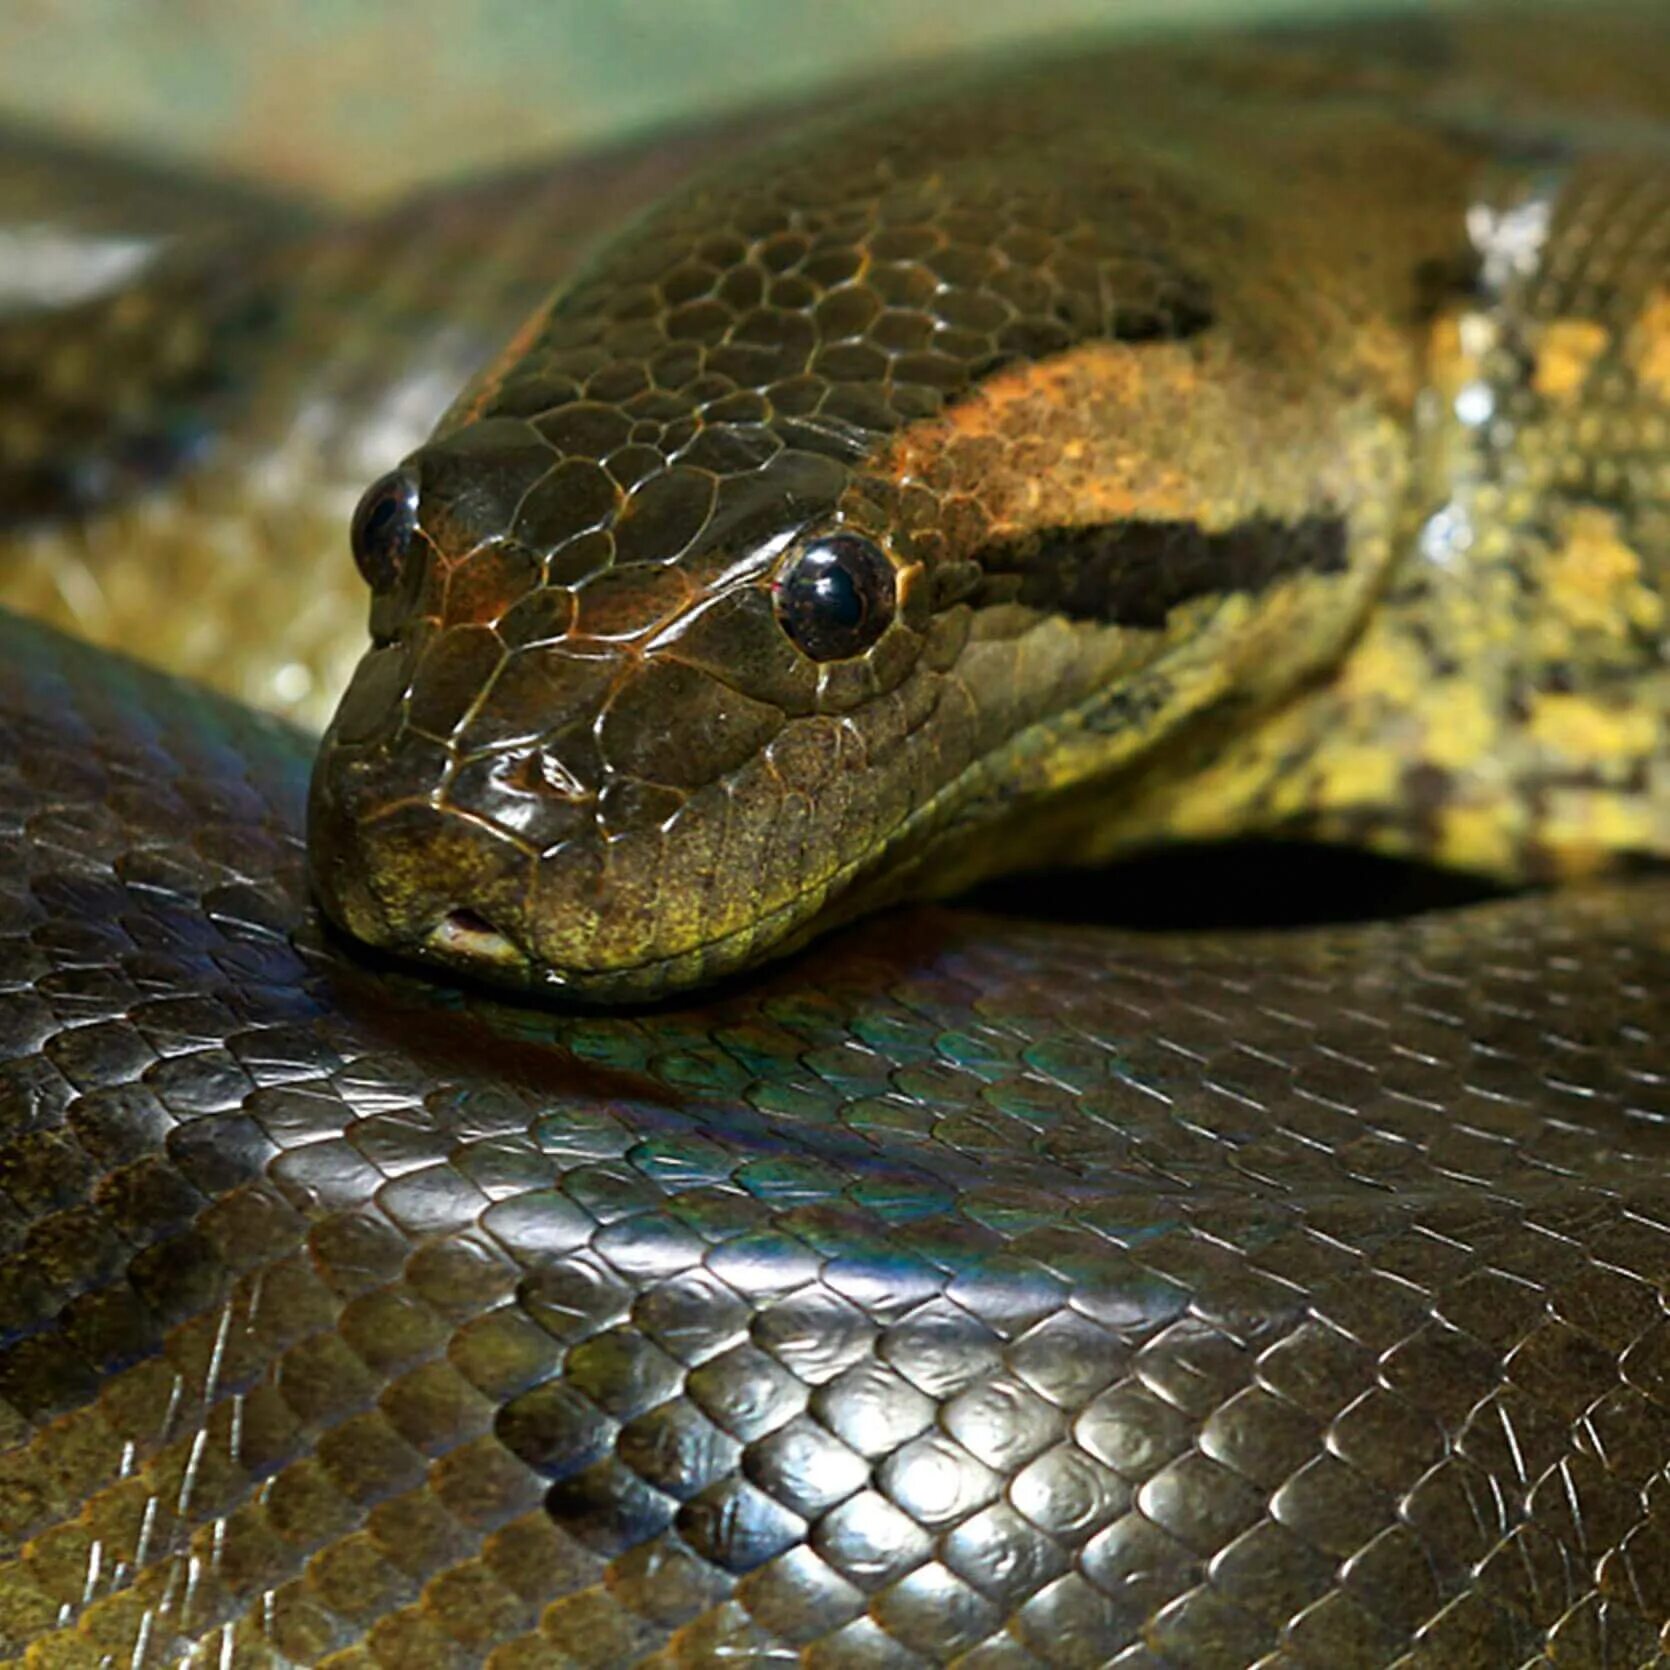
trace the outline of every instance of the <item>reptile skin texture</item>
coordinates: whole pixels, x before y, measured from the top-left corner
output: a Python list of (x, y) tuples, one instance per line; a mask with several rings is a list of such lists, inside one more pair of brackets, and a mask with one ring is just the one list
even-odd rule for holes
[[(600, 229), (781, 116), (768, 110), (742, 127), (728, 121), (460, 186), (437, 186), (363, 219), (346, 221), (0, 132), (0, 596), (0, 603), (319, 728), (328, 717), (364, 645), (364, 586), (344, 552), (344, 532), (363, 482), (393, 465), (428, 433), (451, 399), (578, 258)], [(109, 271), (113, 252), (134, 265), (131, 273)]]
[(1670, 885), (1642, 881), (1389, 924), (1268, 936), (1153, 938), (936, 911), (873, 920), (715, 1002), (634, 1016), (509, 1008), (373, 970), (317, 937), (301, 877), (307, 740), (221, 700), (18, 624), (0, 640), (0, 970), (0, 1659), (30, 1665), (574, 1666), (743, 1664), (1041, 1666), (1663, 1665), (1670, 1612)]
[[(379, 535), (360, 551), (373, 591), (370, 643), (320, 750), (310, 840), (322, 904), (351, 934), (393, 953), (517, 986), (602, 1002), (653, 999), (758, 963), (878, 904), (948, 892), (1021, 864), (1098, 862), (1154, 841), (1254, 833), (1346, 842), (1524, 881), (1592, 872), (1619, 854), (1670, 856), (1670, 180), (1664, 167), (1670, 26), (1601, 10), (1576, 54), (1559, 23), (1507, 15), (1387, 33), (1167, 40), (922, 77), (704, 174), (625, 226), (527, 322), (382, 490)], [(854, 637), (825, 639), (806, 564), (843, 563)], [(1631, 78), (1658, 69), (1656, 104)]]
[(756, 1663), (1019, 1666), (1662, 1664), (1670, 1608), (1670, 1077), (1670, 886), (1654, 881), (1496, 904), (1429, 920), (1273, 937), (1155, 938), (1004, 922), (950, 909), (876, 921), (709, 1005), (630, 1016), (542, 1014), (374, 973), (316, 937), (301, 880), (306, 740), (225, 703), (29, 628), (9, 627), (0, 661), (4, 820), (0, 1354), (0, 1651), (27, 1664), (495, 1666)]
[[(607, 245), (508, 348), (494, 338), (597, 230), (700, 159), (649, 152), (420, 200), (364, 227), (335, 227), (237, 192), (201, 200), (237, 237), (171, 244), (190, 207), (136, 208), (160, 243), (136, 281), (58, 308), (16, 284), (0, 332), (0, 572), (30, 608), (289, 712), (315, 713), (346, 644), (345, 477), (394, 464), (447, 374), (478, 377), (419, 455), (431, 562), (394, 572), (321, 777), (304, 729), (50, 628), (0, 613), (0, 1663), (26, 1670), (595, 1670), (753, 1665), (991, 1670), (1512, 1670), (1670, 1665), (1670, 881), (1646, 872), (1393, 920), (1255, 931), (1143, 932), (964, 904), (875, 915), (714, 988), (626, 1008), (544, 1007), (382, 958), (323, 920), (317, 891), (354, 932), (465, 897), (502, 907), (458, 843), (411, 841), (392, 893), (330, 864), (353, 830), (330, 799), (390, 768), (374, 745), (392, 700), (406, 789), (447, 756), (444, 803), (528, 832), (533, 779), (467, 784), (472, 723), (493, 769), (535, 739), (560, 766), (576, 727), (599, 726), (611, 767), (654, 767), (606, 809), (630, 836), (674, 772), (714, 766), (669, 730), (690, 711), (729, 727), (693, 678), (629, 722), (583, 689), (519, 711), (481, 651), (517, 609), (516, 653), (633, 635), (645, 603), (713, 576), (663, 560), (714, 482), (901, 423), (912, 447), (961, 338), (919, 343), (921, 235), (901, 218), (866, 272), (898, 334), (886, 421), (859, 401), (864, 343), (846, 343), (811, 410), (778, 387), (683, 433), (678, 408), (739, 390), (629, 387), (587, 332), (644, 333), (631, 262), (728, 197), (734, 131), (712, 141), (720, 170)], [(1114, 264), (1140, 305), (1113, 322), (1164, 412), (1224, 316), (1258, 351), (1202, 393), (1247, 394), (1269, 468), (1170, 506), (1118, 501), (1124, 550), (1168, 556), (1150, 581), (1024, 538), (974, 576), (947, 555), (972, 524), (918, 522), (911, 549), (947, 595), (901, 590), (873, 661), (840, 660), (798, 709), (794, 668), (769, 667), (784, 721), (865, 715), (914, 677), (884, 647), (920, 627), (936, 677), (982, 640), (1017, 690), (1064, 638), (1024, 611), (1072, 617), (1086, 670), (1174, 699), (1178, 643), (1256, 683), (1260, 665), (1317, 679), (1257, 734), (1165, 732), (1157, 824), (1200, 835), (1189, 782), (1276, 805), (1296, 782), (1320, 832), (1467, 861), (1507, 813), (1469, 787), (1481, 760), (1582, 737), (1583, 769), (1539, 785), (1534, 836), (1509, 829), (1500, 874), (1554, 831), (1604, 852), (1654, 850), (1655, 676), (1670, 356), (1659, 57), (1617, 53), (1603, 142), (1570, 152), (1504, 114), (1480, 181), (1468, 122), (1404, 125), (1411, 64), (1443, 79), (1450, 26), (1388, 36), (1353, 225), (1378, 235), (1353, 269), (1296, 233), (1302, 293), (1337, 301), (1326, 382), (1284, 405), (1283, 319), (1260, 334), (1257, 239), (1167, 185), (1185, 140), (1143, 154), (1172, 218)], [(1014, 317), (950, 327), (1032, 367), (1079, 349), (1072, 239), (1048, 190), (1003, 255), (1068, 275), (1049, 297), (1017, 278)], [(1342, 60), (1207, 53), (1218, 88), (1297, 100), (1290, 142), (1319, 181), (1369, 33)], [(1407, 471), (1394, 439), (1408, 256), (1421, 254), (1432, 387), (1447, 403)], [(701, 343), (720, 364), (788, 354), (817, 277), (789, 232), (763, 224), (779, 338)], [(975, 410), (974, 451), (928, 479), (980, 522), (1021, 470)], [(1389, 488), (1442, 479), (1448, 498), (1411, 523), (1369, 494), (1311, 499), (1333, 450)], [(1599, 29), (1568, 66), (1497, 36), (1513, 83), (1558, 105), (1602, 58)], [(715, 242), (689, 308), (697, 338), (759, 278)], [(470, 517), (495, 529), (555, 448), (571, 477), (514, 538), (470, 546)], [(1428, 195), (1467, 217), (1472, 267), (1451, 272)], [(726, 626), (673, 656), (721, 686)], [(598, 587), (594, 533), (651, 550)], [(1210, 273), (1202, 290), (1160, 258), (1180, 224)], [(1406, 754), (1381, 730), (1418, 654)], [(1422, 841), (1376, 839), (1367, 780)], [(217, 573), (212, 590), (147, 633), (156, 601)], [(61, 164), (42, 149), (10, 188), (27, 204)], [(75, 226), (90, 256), (122, 217), (95, 205)], [(607, 495), (672, 477), (631, 515), (603, 516)], [(844, 528), (889, 538), (877, 508), (843, 500)], [(1373, 679), (1321, 678), (1346, 641)], [(553, 382), (583, 366), (597, 385), (552, 408)], [(1044, 501), (1073, 478), (1066, 449), (1038, 473)], [(1076, 480), (1101, 509), (1118, 459)], [(1098, 736), (1146, 722), (1128, 699)], [(1229, 108), (1217, 142), (1260, 125)], [(780, 781), (797, 765), (755, 734)]]

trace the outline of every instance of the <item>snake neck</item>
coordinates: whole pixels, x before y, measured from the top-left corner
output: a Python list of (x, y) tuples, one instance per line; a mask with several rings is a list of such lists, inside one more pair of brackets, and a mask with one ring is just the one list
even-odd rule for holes
[(1468, 257), (1435, 312), (1427, 346), (1426, 384), (1413, 410), (1398, 554), (1359, 634), (1337, 665), (1210, 753), (1173, 765), (1134, 800), (1139, 814), (1106, 835), (1113, 847), (1170, 835), (1204, 839), (1251, 832), (1319, 838), (1469, 869), (1511, 882), (1587, 873), (1628, 854), (1670, 854), (1670, 675), (1664, 666), (1663, 635), (1670, 570), (1670, 487), (1655, 454), (1670, 406), (1670, 295), (1663, 264), (1670, 191), (1654, 161), (1599, 152), (1498, 170), (1468, 214)]

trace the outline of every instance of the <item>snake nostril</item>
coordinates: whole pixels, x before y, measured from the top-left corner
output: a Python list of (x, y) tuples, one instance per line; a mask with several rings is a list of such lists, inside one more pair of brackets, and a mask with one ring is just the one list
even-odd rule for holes
[(528, 961), (527, 956), (511, 938), (478, 913), (466, 908), (457, 908), (447, 913), (430, 929), (425, 941), (427, 947), (453, 960), (461, 959), (503, 967), (521, 966)]

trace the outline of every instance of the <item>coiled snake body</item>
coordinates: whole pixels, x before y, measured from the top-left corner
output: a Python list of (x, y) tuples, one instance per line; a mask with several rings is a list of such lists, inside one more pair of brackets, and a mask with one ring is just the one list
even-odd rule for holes
[[(309, 717), (352, 652), (340, 527), (365, 477), (353, 542), (373, 591), (372, 638), (312, 775), (310, 878), (340, 934), (312, 914), (302, 840), (312, 743), (299, 728), (15, 618), (0, 636), (0, 1662), (37, 1666), (278, 1665), (1643, 1665), (1670, 1662), (1670, 889), (1593, 873), (1670, 845), (1663, 643), (1670, 463), (1666, 28), (1650, 11), (1558, 23), (1527, 16), (1129, 47), (925, 81), (763, 145), (744, 126), (418, 201), (363, 227), (309, 226), (233, 196), (204, 201), (227, 234), (145, 244), (127, 283), (87, 276), (108, 227), (96, 205), (63, 236), (91, 292), (68, 306), (0, 287), (0, 568), (11, 601)], [(844, 916), (1036, 859), (1095, 861), (1165, 837), (1321, 836), (1557, 888), (1398, 921), (1280, 931), (1149, 934), (922, 905), (870, 919), (705, 996), (683, 988), (790, 950)], [(498, 1001), (448, 970), (616, 1006)], [(604, 219), (657, 202), (569, 271)], [(63, 180), (40, 152), (18, 152), (13, 182)]]

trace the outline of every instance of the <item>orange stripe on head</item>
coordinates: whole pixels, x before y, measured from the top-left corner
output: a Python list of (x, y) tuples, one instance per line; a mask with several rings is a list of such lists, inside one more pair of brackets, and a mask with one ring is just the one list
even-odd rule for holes
[(1238, 421), (1242, 395), (1220, 365), (1208, 368), (1197, 344), (1092, 342), (1039, 361), (1008, 367), (981, 381), (933, 418), (909, 426), (886, 446), (875, 468), (901, 488), (921, 482), (944, 501), (966, 496), (979, 506), (989, 537), (1009, 537), (1046, 527), (1083, 527), (1126, 520), (1191, 521), (1216, 527), (1255, 507), (1242, 502), (1249, 426)]

